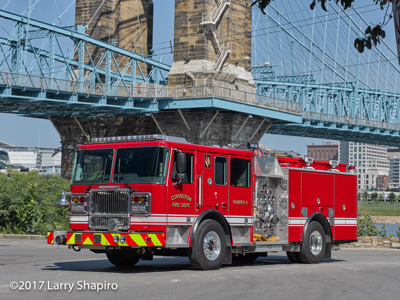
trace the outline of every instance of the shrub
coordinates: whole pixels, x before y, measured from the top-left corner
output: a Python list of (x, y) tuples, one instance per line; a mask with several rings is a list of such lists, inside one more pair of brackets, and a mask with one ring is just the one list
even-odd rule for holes
[(48, 231), (55, 230), (68, 230), (69, 209), (56, 207), (57, 195), (64, 190), (69, 191), (69, 181), (57, 175), (40, 175), (36, 172), (21, 173), (10, 169), (7, 174), (0, 173), (0, 232), (18, 234), (44, 234)]

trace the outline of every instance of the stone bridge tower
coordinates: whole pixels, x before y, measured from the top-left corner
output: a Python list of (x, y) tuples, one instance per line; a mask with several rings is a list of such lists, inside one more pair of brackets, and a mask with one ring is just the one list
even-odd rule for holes
[[(95, 38), (109, 43), (113, 43), (120, 47), (142, 55), (149, 55), (152, 48), (153, 30), (153, 4), (152, 0), (108, 0), (103, 2), (103, 0), (76, 0), (75, 15), (75, 24), (87, 26), (86, 33)], [(100, 58), (100, 54), (94, 45), (88, 45), (88, 48), (96, 64)], [(122, 56), (118, 56), (117, 59), (120, 65), (120, 69), (123, 69), (129, 58)], [(141, 65), (143, 71), (146, 72), (145, 67)]]
[(175, 0), (174, 56), (174, 60), (169, 77), (169, 86), (207, 86), (214, 85), (244, 91), (253, 91), (254, 85), (250, 71), (251, 63), (251, 28), (252, 12), (249, 0)]
[[(250, 72), (251, 56), (251, 1), (245, 0), (175, 0), (174, 59), (169, 76), (169, 87), (201, 86), (206, 88), (216, 86), (235, 91), (254, 92), (254, 83)], [(117, 136), (128, 135), (162, 133), (186, 138), (189, 142), (206, 145), (225, 145), (232, 143), (258, 142), (269, 126), (268, 119), (228, 110), (198, 109), (188, 110), (168, 110), (148, 115), (135, 115), (120, 117), (59, 117), (51, 120), (61, 136), (63, 149), (62, 156), (62, 176), (70, 177), (74, 151), (73, 146), (92, 137)], [(76, 0), (76, 24), (89, 24), (87, 33), (96, 38), (111, 42), (115, 41), (119, 46), (139, 53), (148, 54), (152, 46), (153, 16), (153, 0), (108, 0), (101, 6), (103, 0)], [(95, 55), (97, 49), (93, 48), (89, 50)], [(191, 101), (197, 101), (194, 97)]]

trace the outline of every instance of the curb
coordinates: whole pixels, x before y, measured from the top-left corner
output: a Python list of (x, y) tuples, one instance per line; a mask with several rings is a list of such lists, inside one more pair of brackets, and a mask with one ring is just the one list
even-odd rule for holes
[(358, 241), (356, 242), (341, 245), (341, 247), (346, 248), (377, 248), (396, 249), (400, 249), (400, 240), (396, 238), (378, 237), (358, 237)]
[(32, 235), (14, 234), (0, 234), (0, 239), (20, 239), (37, 240), (44, 240), (47, 238), (43, 235)]

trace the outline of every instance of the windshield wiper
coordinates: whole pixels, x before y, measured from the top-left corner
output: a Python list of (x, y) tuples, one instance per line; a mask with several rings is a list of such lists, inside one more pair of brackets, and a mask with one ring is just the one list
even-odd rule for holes
[(98, 179), (102, 178), (102, 176), (100, 175), (98, 176), (91, 181), (91, 182), (85, 191), (86, 194), (90, 189), (93, 184), (98, 181)]
[(103, 183), (105, 179), (104, 179), (107, 168), (108, 158), (106, 158), (105, 165), (102, 171), (102, 177)]
[(121, 163), (121, 159), (118, 160), (118, 164), (117, 175), (118, 173), (117, 177), (117, 181), (119, 184), (120, 178), (120, 174), (122, 174)]
[(85, 191), (86, 194), (90, 189), (93, 184), (98, 181), (98, 179), (102, 178), (103, 183), (104, 181), (104, 179), (107, 167), (108, 159), (107, 157), (105, 164), (105, 165), (102, 171), (101, 175), (98, 176), (93, 179)]

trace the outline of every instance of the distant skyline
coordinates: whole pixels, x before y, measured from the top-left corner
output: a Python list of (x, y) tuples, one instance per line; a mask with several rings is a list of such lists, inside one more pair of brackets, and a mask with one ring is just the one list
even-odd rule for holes
[[(10, 114), (0, 114), (0, 140), (7, 143), (19, 146), (48, 147), (60, 147), (60, 138), (57, 132), (49, 120), (28, 118)], [(164, 62), (172, 63), (172, 55), (167, 53), (165, 43), (173, 39), (174, 9), (174, 0), (153, 0), (155, 9), (154, 26), (154, 47), (162, 50)], [(58, 15), (63, 14), (61, 21), (56, 24), (60, 26), (65, 26), (74, 24), (74, 17), (75, 13), (74, 6), (70, 7), (72, 0), (57, 1), (53, 0), (40, 0), (31, 13), (31, 17), (45, 22), (52, 23), (57, 20)], [(302, 155), (307, 154), (306, 146), (313, 143), (318, 144), (323, 141), (319, 139), (299, 137), (283, 136), (271, 135), (267, 134), (261, 139), (260, 143), (271, 148), (283, 150), (292, 150), (298, 152)], [(30, 3), (34, 3), (36, 1), (28, 0), (20, 0), (16, 1), (1, 1), (0, 10), (7, 4), (6, 10), (16, 13), (20, 13), (26, 9)], [(385, 29), (387, 33), (386, 41), (391, 45), (395, 45), (393, 23), (391, 22)], [(376, 23), (380, 21), (378, 11), (373, 11), (365, 16), (367, 19), (372, 20)]]

